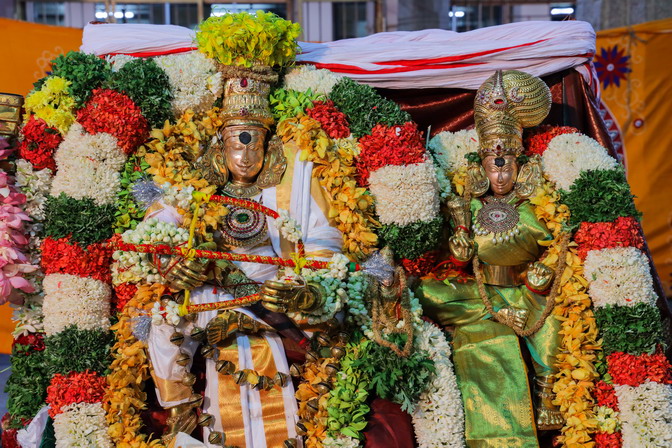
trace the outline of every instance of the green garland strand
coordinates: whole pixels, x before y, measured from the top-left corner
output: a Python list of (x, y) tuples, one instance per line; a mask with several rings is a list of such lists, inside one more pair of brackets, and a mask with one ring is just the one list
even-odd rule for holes
[(61, 77), (71, 82), (70, 89), (71, 95), (75, 99), (77, 108), (82, 107), (89, 97), (92, 90), (98, 88), (108, 81), (112, 73), (110, 65), (107, 61), (92, 54), (71, 51), (66, 54), (58, 56), (52, 63), (52, 75)]
[(134, 199), (132, 192), (132, 187), (134, 183), (144, 178), (147, 170), (150, 166), (145, 159), (134, 154), (128, 158), (123, 170), (120, 174), (120, 190), (117, 196), (114, 229), (115, 233), (122, 233), (127, 230), (136, 228), (137, 224), (143, 220), (146, 212)]
[(659, 342), (663, 339), (661, 318), (658, 308), (642, 302), (633, 306), (608, 306), (595, 309), (595, 316), (598, 327), (601, 331), (603, 340), (603, 350), (608, 354), (615, 352), (622, 352), (637, 355), (645, 353), (653, 354)]
[(144, 116), (153, 128), (163, 128), (165, 121), (174, 119), (171, 103), (173, 96), (170, 89), (169, 77), (152, 59), (144, 59), (138, 58), (123, 65), (119, 71), (114, 74), (109, 83), (109, 87), (128, 95), (141, 110)]
[(382, 241), (381, 248), (388, 244), (398, 258), (414, 259), (438, 246), (443, 226), (443, 218), (440, 216), (431, 221), (425, 222), (417, 222), (405, 226), (389, 225), (385, 225), (377, 230), (378, 236)]
[(12, 350), (12, 373), (5, 386), (5, 391), (8, 396), (7, 409), (12, 418), (12, 427), (23, 428), (22, 420), (32, 419), (43, 406), (46, 398), (46, 389), (49, 384), (51, 376), (47, 369), (46, 355), (45, 351), (34, 351), (28, 346), (15, 344)]
[(624, 170), (620, 167), (613, 170), (591, 170), (583, 171), (568, 191), (561, 190), (562, 200), (571, 210), (570, 225), (577, 226), (582, 222), (611, 222), (620, 217), (639, 217), (640, 213), (636, 209)]
[(112, 361), (110, 352), (113, 342), (112, 333), (99, 330), (82, 330), (74, 326), (70, 326), (60, 333), (46, 337), (45, 342), (49, 370), (52, 375), (61, 374), (65, 375), (71, 372), (82, 372), (86, 370), (93, 371), (105, 376)]
[(353, 136), (357, 138), (370, 134), (376, 125), (381, 124), (388, 126), (400, 125), (413, 120), (411, 116), (400, 108), (395, 102), (382, 97), (370, 86), (356, 82), (350, 78), (344, 77), (333, 87), (330, 98), (338, 108), (342, 112), (347, 116)]
[(309, 89), (303, 92), (278, 88), (271, 93), (269, 100), (273, 115), (277, 123), (279, 123), (284, 120), (304, 114), (304, 111), (313, 107), (313, 101), (323, 100), (326, 96), (319, 94), (315, 94)]
[(50, 196), (46, 201), (45, 208), (44, 236), (50, 236), (57, 239), (72, 235), (72, 239), (86, 246), (87, 245), (107, 239), (112, 235), (112, 226), (114, 219), (115, 205), (97, 206), (91, 198), (79, 199), (74, 199), (62, 193), (57, 197)]

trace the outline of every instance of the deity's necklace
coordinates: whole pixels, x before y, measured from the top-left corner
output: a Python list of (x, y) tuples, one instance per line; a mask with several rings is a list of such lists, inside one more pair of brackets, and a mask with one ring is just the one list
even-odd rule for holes
[[(263, 213), (230, 204), (227, 208), (229, 212), (224, 218), (221, 228), (222, 238), (227, 245), (235, 247), (251, 247), (257, 245), (267, 238), (267, 220)], [(223, 192), (229, 196), (239, 198), (251, 199), (261, 193), (261, 189), (254, 184), (246, 185), (230, 182), (223, 187)]]
[(473, 230), (476, 235), (484, 236), (493, 233), (492, 243), (496, 244), (513, 239), (516, 235), (520, 233), (518, 226), (520, 219), (520, 215), (517, 209), (517, 204), (511, 204), (510, 201), (515, 197), (515, 191), (513, 191), (505, 196), (500, 198), (493, 196), (483, 199), (484, 205), (477, 213), (476, 219), (473, 225)]

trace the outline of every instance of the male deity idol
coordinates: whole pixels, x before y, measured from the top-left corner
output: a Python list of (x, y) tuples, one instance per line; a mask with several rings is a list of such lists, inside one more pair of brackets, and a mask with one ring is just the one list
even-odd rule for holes
[[(418, 291), (426, 315), (441, 325), (454, 327), (454, 363), (465, 410), (467, 445), (474, 447), (538, 447), (537, 431), (559, 429), (563, 422), (558, 409), (553, 404), (554, 361), (559, 342), (559, 321), (551, 314), (554, 268), (540, 262), (544, 249), (542, 242), (551, 239), (550, 231), (538, 220), (528, 199), (535, 191), (541, 176), (539, 160), (523, 157), (522, 128), (539, 125), (550, 111), (551, 97), (549, 89), (540, 79), (525, 73), (510, 70), (496, 73), (479, 88), (474, 104), (475, 122), (479, 138), (479, 162), (471, 162), (467, 195), (450, 200), (448, 205), (453, 231), (448, 244), (451, 258), (458, 264), (474, 263), (474, 279), (424, 280)], [(530, 380), (521, 347), (524, 343), (531, 355), (534, 377)]]

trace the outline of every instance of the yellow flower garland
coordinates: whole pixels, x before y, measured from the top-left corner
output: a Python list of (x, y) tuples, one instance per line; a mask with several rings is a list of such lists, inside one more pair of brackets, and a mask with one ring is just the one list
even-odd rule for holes
[(143, 390), (144, 382), (150, 378), (150, 370), (145, 344), (134, 336), (132, 332), (133, 318), (149, 312), (154, 303), (159, 300), (166, 287), (159, 284), (140, 286), (136, 294), (126, 305), (120, 315), (119, 322), (110, 329), (116, 332), (116, 342), (112, 350), (114, 359), (110, 367), (111, 372), (107, 377), (109, 385), (104, 401), (109, 427), (108, 432), (117, 448), (164, 448), (160, 440), (149, 440), (147, 435), (141, 433), (142, 424), (140, 412), (146, 408), (146, 394)]
[(277, 134), (286, 142), (294, 140), (302, 151), (300, 159), (310, 161), (316, 164), (312, 174), (319, 179), (320, 184), (328, 193), (330, 201), (329, 219), (333, 219), (342, 233), (344, 242), (343, 249), (345, 254), (355, 260), (360, 260), (375, 250), (378, 242), (377, 236), (371, 228), (378, 225), (373, 216), (373, 198), (365, 188), (357, 187), (355, 178), (356, 170), (354, 159), (359, 149), (354, 139), (339, 139), (333, 142), (321, 127), (319, 122), (305, 115), (281, 121), (277, 127)]
[(30, 93), (26, 100), (24, 105), (26, 112), (24, 119), (27, 121), (30, 117), (31, 113), (37, 117), (45, 121), (47, 125), (57, 128), (61, 134), (66, 134), (70, 127), (75, 121), (75, 117), (73, 111), (75, 105), (75, 101), (70, 95), (68, 90), (71, 82), (63, 78), (55, 76), (47, 78), (41, 88)]
[[(588, 284), (582, 275), (583, 264), (577, 253), (575, 243), (571, 243), (567, 258), (567, 266), (563, 275), (560, 294), (557, 298), (554, 313), (562, 323), (560, 333), (562, 338), (560, 351), (556, 359), (556, 366), (559, 370), (554, 388), (556, 395), (554, 403), (558, 405), (566, 421), (560, 440), (563, 445), (569, 448), (592, 448), (594, 444), (592, 437), (597, 428), (597, 421), (593, 410), (594, 400), (591, 393), (599, 376), (595, 368), (596, 352), (601, 350), (596, 323), (587, 291)], [(554, 236), (554, 240), (549, 243), (545, 264), (552, 265), (557, 262), (559, 247), (559, 239), (563, 229), (563, 225), (569, 219), (569, 210), (566, 205), (559, 203), (559, 194), (551, 187), (550, 183), (545, 183), (531, 200), (538, 219), (544, 222)]]

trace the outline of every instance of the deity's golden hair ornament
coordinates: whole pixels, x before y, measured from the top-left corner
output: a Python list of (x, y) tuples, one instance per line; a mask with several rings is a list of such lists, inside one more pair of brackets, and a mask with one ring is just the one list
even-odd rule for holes
[(256, 66), (249, 68), (222, 66), (220, 70), (224, 79), (224, 95), (220, 115), (222, 117), (224, 126), (239, 125), (255, 125), (270, 129), (274, 122), (269, 103), (270, 85), (277, 80), (277, 75), (270, 67)]
[(486, 80), (477, 91), (474, 104), (474, 114), (476, 129), (479, 136), (479, 155), (483, 158), (489, 156), (521, 155), (523, 151), (522, 134), (523, 128), (532, 127), (540, 124), (549, 113), (552, 101), (550, 90), (546, 84), (539, 78), (523, 72), (513, 70), (499, 71)]

